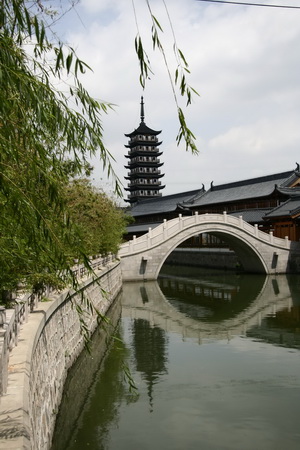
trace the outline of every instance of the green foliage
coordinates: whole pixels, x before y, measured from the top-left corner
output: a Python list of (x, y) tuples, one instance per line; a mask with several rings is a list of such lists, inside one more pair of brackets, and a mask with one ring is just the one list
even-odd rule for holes
[[(76, 287), (76, 280), (70, 275), (74, 256), (88, 264), (86, 249), (78, 240), (77, 227), (69, 220), (64, 192), (69, 177), (86, 173), (87, 157), (98, 153), (108, 174), (113, 175), (110, 152), (103, 146), (101, 116), (111, 108), (109, 104), (100, 103), (91, 97), (78, 78), (90, 68), (77, 57), (73, 49), (64, 45), (58, 40), (49, 40), (46, 28), (39, 13), (42, 3), (20, 0), (3, 0), (0, 4), (0, 249), (0, 291), (16, 289), (19, 282), (36, 287), (49, 282), (56, 287), (71, 281)], [(116, 192), (121, 193), (116, 177)], [(68, 74), (68, 86), (64, 81)], [(57, 89), (63, 85), (63, 90)]]
[(66, 191), (66, 200), (72, 222), (76, 224), (77, 232), (83, 246), (87, 254), (91, 255), (98, 254), (104, 255), (110, 252), (116, 253), (122, 241), (122, 237), (126, 230), (126, 218), (123, 213), (109, 197), (103, 192), (95, 187), (86, 179), (79, 179), (70, 183)]

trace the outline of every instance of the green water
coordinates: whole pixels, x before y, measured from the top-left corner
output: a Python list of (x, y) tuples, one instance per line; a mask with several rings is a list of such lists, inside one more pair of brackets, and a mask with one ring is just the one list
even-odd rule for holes
[[(190, 450), (195, 449), (296, 450), (300, 449), (300, 277), (239, 275), (193, 269), (165, 267), (158, 282), (125, 283), (122, 295), (113, 311), (112, 323), (118, 323), (114, 339), (103, 354), (98, 350), (105, 348), (105, 338), (98, 333), (95, 337), (91, 355), (83, 355), (70, 374), (57, 424), (52, 450), (106, 449), (115, 450), (155, 449)], [(123, 365), (125, 361), (137, 386), (137, 392), (130, 393)]]

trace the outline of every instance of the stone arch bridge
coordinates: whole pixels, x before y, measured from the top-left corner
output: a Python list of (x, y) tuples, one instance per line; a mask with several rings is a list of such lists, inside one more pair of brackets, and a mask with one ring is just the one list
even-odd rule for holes
[(295, 272), (300, 272), (300, 242), (289, 241), (287, 237), (283, 239), (274, 237), (272, 233), (268, 234), (259, 230), (257, 225), (253, 226), (246, 222), (242, 218), (228, 215), (224, 212), (223, 214), (205, 214), (182, 217), (181, 215), (177, 218), (164, 222), (154, 229), (149, 228), (148, 233), (123, 244), (119, 251), (123, 280), (156, 280), (161, 268), (168, 255), (180, 244), (189, 238), (202, 233), (209, 233), (222, 239), (235, 251), (245, 271), (251, 273), (260, 273), (269, 274)]

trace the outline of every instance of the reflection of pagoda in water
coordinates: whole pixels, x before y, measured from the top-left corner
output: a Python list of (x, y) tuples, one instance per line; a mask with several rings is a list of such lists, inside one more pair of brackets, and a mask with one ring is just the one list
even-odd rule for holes
[(153, 393), (154, 385), (158, 383), (162, 374), (166, 374), (167, 370), (166, 366), (167, 360), (166, 350), (167, 346), (166, 337), (166, 332), (157, 326), (152, 326), (148, 320), (140, 319), (135, 319), (133, 323), (133, 329), (132, 329), (136, 366), (136, 370), (141, 373), (147, 385), (147, 390), (149, 399), (150, 409), (151, 413), (153, 410)]

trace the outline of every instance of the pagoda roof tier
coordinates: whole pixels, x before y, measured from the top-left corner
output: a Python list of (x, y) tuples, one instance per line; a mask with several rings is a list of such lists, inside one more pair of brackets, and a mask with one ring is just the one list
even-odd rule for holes
[(132, 162), (130, 165), (124, 166), (125, 168), (130, 170), (131, 169), (139, 167), (159, 167), (163, 166), (164, 163), (152, 162)]
[(157, 131), (150, 128), (142, 121), (137, 129), (136, 129), (132, 132), (128, 134), (125, 134), (125, 136), (130, 138), (134, 137), (138, 135), (150, 135), (155, 136), (161, 133), (161, 130)]
[(158, 178), (162, 178), (164, 175), (165, 174), (147, 173), (140, 172), (142, 173), (137, 173), (131, 174), (126, 177), (123, 177), (127, 180), (131, 180), (139, 178), (146, 179)]
[(161, 185), (147, 184), (149, 185), (143, 184), (139, 184), (141, 185), (128, 186), (127, 188), (123, 188), (127, 191), (136, 191), (137, 189), (141, 189), (146, 190), (150, 189), (154, 190), (154, 189), (158, 191), (164, 189), (165, 187), (165, 185)]
[(130, 159), (137, 156), (157, 156), (155, 157), (161, 156), (163, 152), (144, 151), (138, 150), (140, 151), (136, 151), (129, 154), (125, 155), (126, 158), (130, 158)]
[(154, 195), (140, 196), (141, 195), (130, 196), (130, 198), (128, 199), (124, 199), (125, 201), (131, 203), (129, 204), (134, 204), (141, 200), (141, 198), (146, 200), (150, 200), (156, 198), (161, 198), (163, 194), (159, 193)]
[(161, 145), (162, 143), (162, 141), (151, 141), (147, 140), (143, 139), (145, 140), (137, 140), (131, 141), (127, 144), (123, 145), (127, 148), (133, 148), (138, 146), (151, 147), (157, 147)]
[(165, 186), (164, 185), (144, 184), (138, 184), (140, 185), (135, 185), (131, 186), (129, 185), (125, 190), (129, 191), (144, 190), (155, 190), (159, 191), (163, 189), (164, 189)]
[(142, 173), (127, 174), (129, 175), (124, 178), (130, 180), (140, 178), (146, 179), (157, 178), (161, 178), (165, 175), (164, 174), (158, 173), (148, 173), (140, 172)]

